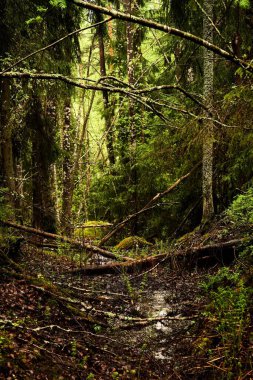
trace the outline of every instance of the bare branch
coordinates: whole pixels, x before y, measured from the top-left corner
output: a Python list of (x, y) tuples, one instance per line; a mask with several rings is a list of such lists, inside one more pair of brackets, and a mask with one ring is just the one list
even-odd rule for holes
[(109, 18), (94, 24), (87, 27), (81, 28), (74, 31), (66, 35), (54, 42), (46, 46), (35, 51), (20, 59), (16, 62), (7, 68), (2, 71), (2, 73), (8, 72), (21, 63), (26, 60), (37, 54), (46, 50), (54, 46), (68, 38), (76, 34), (78, 34), (84, 31), (105, 23), (106, 23), (112, 20), (112, 17)]
[(133, 219), (140, 215), (141, 214), (151, 209), (157, 202), (160, 199), (166, 195), (171, 192), (182, 182), (187, 178), (199, 167), (200, 163), (200, 161), (198, 164), (194, 166), (192, 170), (175, 181), (174, 183), (161, 193), (156, 194), (142, 209), (137, 212), (126, 217), (123, 221), (119, 223), (101, 240), (99, 245), (101, 246), (102, 245), (106, 242), (122, 228)]
[(176, 36), (190, 41), (200, 46), (202, 46), (220, 56), (252, 73), (253, 73), (253, 67), (252, 63), (243, 60), (235, 56), (229, 52), (199, 37), (190, 33), (147, 19), (124, 13), (124, 12), (117, 11), (114, 9), (109, 9), (84, 0), (68, 0), (68, 2), (75, 4), (78, 6), (108, 15), (114, 18), (148, 27), (152, 29), (159, 30), (168, 34)]

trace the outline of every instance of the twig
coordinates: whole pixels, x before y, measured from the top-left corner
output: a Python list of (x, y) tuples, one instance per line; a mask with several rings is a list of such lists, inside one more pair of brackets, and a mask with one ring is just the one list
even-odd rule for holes
[(102, 239), (99, 244), (99, 246), (101, 246), (106, 242), (122, 228), (133, 219), (150, 209), (150, 207), (153, 207), (154, 203), (157, 203), (158, 199), (160, 199), (166, 195), (171, 192), (182, 182), (186, 179), (200, 166), (200, 161), (198, 164), (194, 166), (192, 170), (178, 179), (164, 191), (155, 195), (142, 209), (137, 212), (126, 217), (123, 221), (119, 223), (104, 237)]
[(84, 31), (105, 23), (106, 23), (112, 20), (112, 17), (109, 17), (109, 18), (102, 21), (96, 23), (87, 27), (81, 28), (74, 31), (66, 35), (54, 42), (29, 54), (24, 57), (20, 59), (10, 66), (2, 71), (1, 73), (3, 73), (7, 72), (11, 70), (18, 65), (24, 61), (39, 53), (44, 51), (52, 47), (70, 37), (76, 34), (78, 34)]

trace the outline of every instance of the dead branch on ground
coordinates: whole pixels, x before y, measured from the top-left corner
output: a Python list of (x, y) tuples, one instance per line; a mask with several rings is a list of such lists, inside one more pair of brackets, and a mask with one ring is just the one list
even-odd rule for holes
[[(20, 230), (26, 233), (31, 234), (45, 238), (51, 239), (53, 240), (65, 242), (82, 250), (83, 249), (90, 251), (94, 253), (99, 254), (104, 257), (109, 258), (114, 260), (118, 260), (118, 258), (111, 252), (94, 245), (69, 238), (65, 236), (54, 234), (33, 228), (21, 225), (12, 222), (6, 221), (2, 221), (1, 219), (0, 223), (4, 226), (9, 227)], [(127, 257), (121, 257), (121, 260), (125, 261), (127, 261), (131, 260)]]
[(141, 214), (149, 210), (154, 207), (158, 200), (162, 198), (172, 191), (182, 182), (186, 179), (199, 167), (201, 163), (199, 162), (194, 166), (192, 170), (178, 179), (164, 191), (155, 195), (142, 209), (135, 213), (127, 216), (123, 221), (119, 223), (114, 227), (112, 231), (111, 231), (100, 240), (99, 246), (102, 246), (106, 242), (129, 222)]

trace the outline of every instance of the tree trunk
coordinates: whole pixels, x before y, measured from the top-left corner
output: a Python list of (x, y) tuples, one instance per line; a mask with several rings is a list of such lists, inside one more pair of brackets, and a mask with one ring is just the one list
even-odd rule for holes
[(61, 224), (62, 230), (65, 235), (71, 235), (72, 231), (72, 201), (74, 186), (72, 175), (72, 161), (71, 138), (70, 134), (71, 124), (71, 102), (69, 97), (64, 106), (64, 116), (63, 139), (63, 149), (64, 153), (63, 168), (63, 180), (62, 203), (62, 207)]
[(13, 208), (15, 209), (15, 201), (16, 195), (15, 178), (13, 157), (12, 134), (12, 130), (10, 122), (9, 124), (10, 112), (10, 80), (6, 79), (3, 79), (1, 85), (1, 92), (0, 103), (1, 111), (0, 120), (1, 142), (2, 167), (3, 173), (3, 177), (2, 179), (4, 187), (8, 188), (8, 199)]
[(54, 200), (51, 187), (51, 180), (50, 176), (51, 172), (50, 168), (54, 159), (54, 132), (51, 117), (47, 118), (44, 113), (41, 99), (35, 94), (31, 106), (31, 110), (28, 115), (27, 124), (31, 127), (32, 143), (32, 183), (33, 205), (33, 219), (32, 223), (35, 228), (42, 229), (49, 232), (55, 232), (56, 228), (56, 214)]
[[(203, 204), (202, 219), (202, 223), (204, 223), (211, 219), (214, 213), (213, 192), (213, 155), (214, 133), (213, 121), (206, 121), (203, 133), (204, 140), (203, 143), (203, 157), (202, 180)], [(206, 114), (208, 117), (213, 108), (214, 62), (214, 55), (212, 51), (204, 49), (204, 74), (203, 95), (205, 100), (205, 104), (209, 110)], [(213, 27), (211, 22), (213, 19), (213, 0), (204, 1), (203, 28), (203, 38), (212, 44), (213, 42)]]
[[(113, 144), (112, 118), (112, 108), (109, 100), (109, 96), (107, 91), (103, 91), (104, 111), (105, 122), (106, 134), (106, 141), (108, 156), (109, 161), (111, 165), (115, 164), (115, 160)], [(104, 25), (99, 25), (97, 28), (97, 32), (99, 44), (100, 66), (100, 73), (101, 77), (105, 77), (107, 75), (106, 70), (105, 56), (104, 37)], [(102, 16), (98, 14), (98, 21), (102, 20)]]

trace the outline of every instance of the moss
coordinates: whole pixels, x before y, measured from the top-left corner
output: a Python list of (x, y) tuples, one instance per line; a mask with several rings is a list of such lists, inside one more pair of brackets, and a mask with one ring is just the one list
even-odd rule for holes
[(197, 230), (198, 229), (194, 229), (194, 230), (181, 236), (181, 237), (177, 239), (177, 243), (181, 243), (186, 241), (191, 238), (196, 234)]
[(120, 249), (125, 250), (131, 249), (136, 247), (140, 247), (151, 246), (153, 245), (144, 239), (144, 238), (136, 236), (131, 236), (124, 239), (115, 246), (116, 249)]
[(111, 225), (110, 223), (103, 221), (89, 221), (87, 222), (86, 222), (81, 226), (75, 229), (74, 234), (75, 238), (80, 238), (97, 239), (101, 239), (108, 231)]

